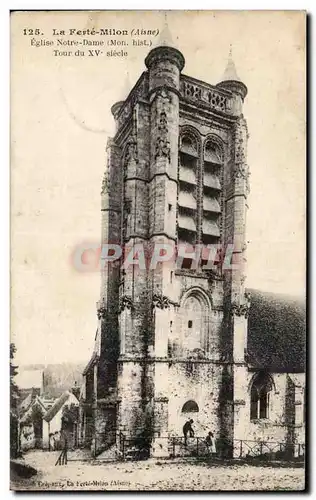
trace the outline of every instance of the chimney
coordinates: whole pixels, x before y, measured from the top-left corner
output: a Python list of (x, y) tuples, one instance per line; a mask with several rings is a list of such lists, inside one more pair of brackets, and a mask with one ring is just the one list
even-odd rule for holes
[(75, 380), (74, 385), (71, 390), (72, 392), (79, 401), (80, 393), (80, 388), (77, 383), (77, 380), (76, 382)]

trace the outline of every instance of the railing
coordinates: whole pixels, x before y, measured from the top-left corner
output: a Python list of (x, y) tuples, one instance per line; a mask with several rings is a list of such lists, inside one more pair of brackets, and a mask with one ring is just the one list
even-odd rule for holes
[(66, 437), (64, 436), (63, 444), (63, 448), (55, 464), (55, 466), (60, 465), (67, 465), (68, 461), (68, 441)]
[(240, 458), (259, 458), (271, 460), (280, 459), (304, 458), (305, 454), (305, 443), (288, 442), (284, 442), (245, 440), (234, 440), (234, 457), (238, 456)]
[(190, 456), (200, 457), (215, 456), (215, 448), (207, 445), (205, 437), (189, 437), (186, 439), (183, 437), (179, 437), (159, 436), (157, 440), (159, 442), (159, 446), (152, 440), (146, 437), (138, 437), (126, 436), (120, 431), (118, 442), (119, 454), (119, 458), (123, 460), (142, 460), (149, 457), (155, 446), (155, 456), (159, 457), (159, 450), (161, 450), (161, 456), (168, 456), (172, 458)]
[(140, 436), (125, 436), (121, 431), (119, 434), (119, 458), (123, 460), (141, 460), (149, 458), (150, 454), (151, 444), (151, 440), (148, 438)]
[(174, 458), (182, 456), (193, 456), (197, 457), (206, 456), (213, 454), (212, 447), (206, 444), (205, 437), (189, 437), (186, 439), (183, 437), (171, 437), (170, 440), (170, 456)]
[[(305, 456), (305, 443), (250, 440), (233, 440), (233, 442), (223, 439), (218, 439), (211, 445), (207, 442), (205, 437), (162, 436), (158, 436), (156, 440), (148, 437), (126, 435), (120, 431), (116, 436), (116, 454), (110, 460), (131, 460), (135, 461), (147, 459), (151, 456), (153, 451), (154, 457), (170, 457), (168, 458), (191, 457), (206, 459), (259, 459), (268, 461), (279, 460), (303, 460)], [(58, 458), (55, 465), (67, 465), (69, 460), (67, 446), (65, 446)], [(107, 448), (113, 445), (115, 441), (112, 436), (107, 441)], [(94, 449), (94, 456), (97, 456), (97, 449)]]
[(67, 465), (68, 461), (67, 452), (67, 448), (64, 448), (61, 452), (61, 453), (58, 458), (55, 464), (55, 466), (60, 465)]
[[(182, 436), (177, 437), (159, 436), (159, 444), (161, 451), (161, 456), (169, 456), (170, 458), (187, 457), (212, 458), (224, 459), (231, 458), (237, 458), (252, 459), (256, 458), (264, 460), (282, 460), (303, 459), (305, 455), (305, 443), (240, 440), (235, 440), (231, 443), (226, 439), (216, 439), (212, 445), (208, 444), (205, 437), (189, 437), (185, 438)], [(150, 456), (153, 445), (155, 446), (155, 456), (159, 457), (159, 448), (152, 442), (146, 438), (138, 438), (126, 437), (121, 432), (119, 440), (120, 458), (124, 460), (138, 460), (146, 458)]]
[(222, 112), (231, 112), (231, 98), (224, 92), (212, 86), (203, 84), (203, 83), (194, 81), (187, 77), (181, 76), (180, 91), (182, 96), (185, 100), (198, 101), (205, 104), (210, 107)]
[(119, 446), (120, 452), (121, 450), (124, 455), (125, 436), (120, 430), (119, 435)]

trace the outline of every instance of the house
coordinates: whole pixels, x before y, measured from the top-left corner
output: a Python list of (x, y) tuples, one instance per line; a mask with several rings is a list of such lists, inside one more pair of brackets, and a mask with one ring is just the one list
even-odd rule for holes
[(51, 402), (44, 399), (38, 395), (35, 389), (27, 395), (18, 408), (19, 420), (19, 435), (20, 449), (23, 451), (33, 448), (42, 448), (43, 440), (43, 418), (50, 406)]
[(66, 438), (67, 442), (69, 448), (77, 446), (77, 433), (79, 401), (73, 392), (65, 391), (55, 402), (51, 408), (47, 411), (43, 417), (43, 449), (51, 449), (52, 445), (51, 437), (55, 435), (55, 447), (63, 446)]

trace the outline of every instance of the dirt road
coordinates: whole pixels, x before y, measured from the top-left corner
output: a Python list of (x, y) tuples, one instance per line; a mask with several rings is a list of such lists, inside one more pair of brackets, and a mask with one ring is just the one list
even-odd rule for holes
[(167, 463), (153, 459), (141, 462), (113, 463), (100, 464), (96, 463), (69, 462), (67, 466), (54, 466), (57, 456), (53, 451), (53, 453), (36, 451), (28, 453), (25, 457), (25, 462), (39, 470), (37, 475), (27, 480), (20, 479), (12, 482), (11, 488), (18, 490), (135, 490), (241, 490), (304, 490), (304, 468), (299, 468), (256, 467), (251, 465), (235, 465), (209, 464), (177, 463), (173, 462)]

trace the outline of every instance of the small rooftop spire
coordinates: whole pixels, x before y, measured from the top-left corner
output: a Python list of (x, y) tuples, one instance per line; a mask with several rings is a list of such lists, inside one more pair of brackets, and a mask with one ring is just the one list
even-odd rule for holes
[(158, 41), (157, 46), (163, 46), (174, 47), (175, 49), (175, 45), (173, 41), (171, 33), (168, 26), (167, 18), (167, 14), (165, 11), (164, 16), (164, 26), (160, 34), (159, 40)]
[(227, 64), (222, 80), (217, 84), (218, 87), (231, 92), (238, 95), (244, 100), (248, 92), (246, 85), (243, 83), (237, 74), (236, 68), (233, 60), (232, 53), (232, 44), (230, 44), (230, 48), (229, 53)]
[(164, 12), (164, 26), (161, 31), (158, 41), (154, 48), (152, 48), (145, 59), (145, 65), (149, 68), (155, 63), (162, 58), (173, 62), (181, 72), (185, 64), (185, 60), (181, 52), (177, 48), (173, 41), (168, 25), (167, 18), (167, 14), (168, 13)]
[(119, 96), (120, 100), (125, 101), (128, 96), (130, 92), (132, 87), (129, 76), (129, 72), (127, 71), (125, 76), (124, 83), (123, 85)]
[(223, 77), (221, 81), (241, 81), (237, 73), (234, 61), (233, 62), (232, 49), (232, 44), (230, 44), (230, 48), (229, 53), (227, 64)]

